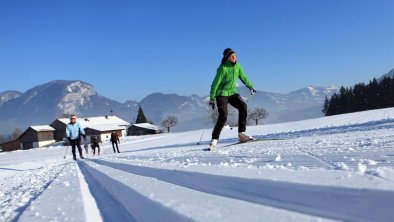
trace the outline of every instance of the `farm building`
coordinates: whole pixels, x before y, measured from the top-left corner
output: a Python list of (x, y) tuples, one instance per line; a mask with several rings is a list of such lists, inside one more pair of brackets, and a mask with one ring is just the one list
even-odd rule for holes
[(49, 145), (53, 143), (55, 143), (54, 136), (54, 131), (56, 130), (48, 125), (43, 125), (39, 126), (31, 126), (20, 136), (15, 140), (2, 144), (1, 143), (2, 151), (9, 151), (21, 149), (26, 149), (37, 148)]
[(0, 144), (0, 145), (2, 152), (17, 150), (21, 149), (21, 145), (20, 141), (16, 140), (12, 140), (14, 141), (10, 141), (5, 143)]
[(142, 123), (138, 124), (134, 124), (132, 125), (128, 128), (128, 135), (130, 136), (134, 136), (152, 134), (157, 134), (162, 133), (162, 128), (159, 126), (154, 125), (149, 123)]
[(114, 130), (117, 133), (119, 138), (126, 135), (122, 135), (125, 131), (124, 127), (122, 126), (104, 125), (100, 125), (102, 126), (94, 126), (86, 127), (85, 130), (86, 135), (88, 135), (89, 141), (90, 143), (91, 139), (91, 136), (98, 136), (100, 141), (106, 141), (110, 140), (111, 136), (111, 134)]
[[(112, 131), (116, 131), (120, 137), (126, 136), (126, 130), (130, 125), (129, 123), (115, 116), (101, 116), (97, 117), (76, 118), (77, 120), (85, 130), (86, 135), (90, 140), (90, 136), (99, 136), (102, 141), (106, 141), (110, 139), (110, 135)], [(50, 124), (55, 130), (54, 137), (56, 141), (62, 141), (65, 137), (65, 133), (66, 125), (70, 122), (69, 118), (61, 118), (57, 119)]]

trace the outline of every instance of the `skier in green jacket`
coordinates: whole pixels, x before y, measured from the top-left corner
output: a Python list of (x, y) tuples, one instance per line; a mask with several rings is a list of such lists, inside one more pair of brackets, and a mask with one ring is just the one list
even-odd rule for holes
[(244, 73), (240, 64), (236, 60), (235, 52), (230, 48), (224, 49), (222, 61), (219, 67), (218, 67), (216, 75), (211, 86), (210, 96), (210, 100), (209, 104), (214, 111), (215, 107), (215, 98), (218, 109), (219, 117), (212, 133), (212, 139), (210, 143), (210, 150), (214, 150), (216, 146), (222, 129), (227, 120), (228, 111), (227, 106), (228, 103), (237, 109), (239, 113), (238, 126), (238, 136), (240, 142), (246, 142), (253, 139), (245, 133), (246, 129), (247, 109), (247, 105), (242, 99), (240, 95), (236, 93), (236, 83), (239, 77), (243, 84), (251, 90), (251, 94), (256, 92), (253, 86)]

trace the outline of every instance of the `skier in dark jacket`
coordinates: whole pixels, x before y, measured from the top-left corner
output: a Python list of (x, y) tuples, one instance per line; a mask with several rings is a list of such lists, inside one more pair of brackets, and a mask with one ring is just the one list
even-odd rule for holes
[(111, 134), (111, 139), (109, 140), (111, 140), (114, 153), (116, 153), (115, 148), (115, 144), (116, 146), (117, 152), (120, 153), (118, 146), (118, 143), (120, 143), (119, 138), (116, 132), (114, 130)]
[(82, 154), (81, 141), (81, 134), (83, 138), (86, 139), (86, 136), (84, 130), (78, 122), (76, 122), (76, 117), (75, 115), (71, 115), (70, 118), (70, 124), (69, 122), (66, 126), (66, 137), (70, 143), (72, 147), (72, 149), (73, 159), (76, 160), (76, 146), (77, 146), (80, 156), (81, 159), (85, 159), (84, 158)]
[(244, 85), (250, 89), (252, 94), (256, 92), (253, 86), (244, 73), (240, 64), (236, 60), (235, 52), (232, 49), (228, 48), (223, 51), (223, 57), (220, 66), (218, 67), (216, 75), (211, 86), (210, 97), (210, 105), (213, 110), (215, 109), (215, 98), (218, 109), (219, 117), (212, 133), (212, 139), (210, 143), (210, 150), (214, 150), (216, 146), (222, 129), (227, 120), (228, 111), (227, 106), (228, 103), (237, 109), (239, 113), (238, 126), (238, 136), (240, 142), (245, 142), (254, 139), (245, 133), (246, 129), (247, 109), (247, 105), (242, 99), (240, 95), (236, 93), (236, 83), (239, 78), (242, 81)]
[(98, 148), (98, 155), (100, 155), (100, 148), (99, 144), (101, 141), (97, 138), (99, 137), (95, 136), (92, 138), (92, 142), (91, 146), (93, 151), (93, 155), (95, 155), (95, 151), (96, 149), (94, 148)]

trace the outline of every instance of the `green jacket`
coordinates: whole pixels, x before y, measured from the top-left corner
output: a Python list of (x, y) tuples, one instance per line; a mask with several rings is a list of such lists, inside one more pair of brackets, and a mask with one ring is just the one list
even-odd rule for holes
[(210, 100), (213, 101), (218, 96), (233, 96), (236, 92), (236, 84), (238, 77), (242, 81), (244, 85), (252, 90), (253, 86), (246, 76), (242, 69), (241, 65), (237, 61), (234, 66), (228, 61), (220, 65), (218, 69), (214, 80), (211, 86), (210, 96)]

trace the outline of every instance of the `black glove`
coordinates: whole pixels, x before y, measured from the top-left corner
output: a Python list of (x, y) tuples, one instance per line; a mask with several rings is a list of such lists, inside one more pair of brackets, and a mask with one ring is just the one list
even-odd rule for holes
[(215, 110), (215, 102), (214, 101), (210, 101), (209, 103), (209, 107), (210, 106), (212, 110)]
[(84, 134), (82, 134), (83, 139), (86, 139), (86, 135)]
[(250, 89), (252, 95), (256, 93), (257, 91), (253, 88)]
[(67, 139), (70, 143), (71, 141), (71, 137), (67, 137)]

